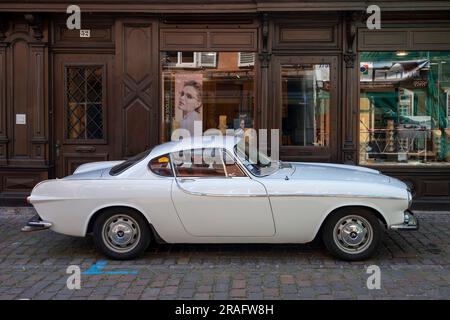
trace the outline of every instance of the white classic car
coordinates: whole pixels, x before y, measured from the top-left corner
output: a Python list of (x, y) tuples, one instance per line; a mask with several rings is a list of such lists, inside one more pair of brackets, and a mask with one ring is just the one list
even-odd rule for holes
[(210, 137), (165, 143), (125, 161), (98, 162), (81, 165), (73, 174), (62, 179), (46, 180), (35, 186), (28, 200), (35, 208), (38, 214), (28, 222), (23, 231), (49, 229), (67, 235), (83, 237), (92, 233), (96, 247), (107, 256), (114, 259), (132, 259), (142, 253), (151, 241), (171, 243), (307, 243), (320, 236), (331, 253), (339, 258), (347, 260), (361, 260), (372, 256), (379, 245), (383, 232), (382, 227), (397, 230), (417, 230), (418, 222), (409, 209), (412, 201), (411, 193), (403, 182), (367, 168), (345, 165), (272, 161), (260, 153), (257, 161), (251, 161), (253, 155), (233, 137)]

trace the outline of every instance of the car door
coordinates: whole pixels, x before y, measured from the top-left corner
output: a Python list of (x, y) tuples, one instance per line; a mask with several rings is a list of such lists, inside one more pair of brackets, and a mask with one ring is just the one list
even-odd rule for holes
[(259, 182), (250, 178), (238, 165), (233, 157), (221, 149), (205, 149), (189, 150), (183, 151), (181, 158), (179, 153), (172, 153), (171, 157), (176, 177), (172, 190), (172, 199), (179, 217), (187, 232), (194, 236), (241, 237), (266, 237), (275, 235), (275, 227), (270, 203), (265, 187)]

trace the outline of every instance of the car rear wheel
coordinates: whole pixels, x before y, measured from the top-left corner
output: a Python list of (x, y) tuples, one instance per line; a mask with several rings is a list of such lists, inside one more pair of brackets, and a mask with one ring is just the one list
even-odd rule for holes
[(118, 260), (127, 260), (136, 258), (146, 250), (150, 243), (151, 237), (151, 233), (148, 225), (144, 218), (138, 213), (131, 209), (123, 208), (109, 209), (102, 213), (95, 221), (93, 229), (93, 239), (96, 246), (103, 254), (110, 258)]
[(326, 220), (323, 230), (323, 240), (325, 245), (333, 255), (341, 259), (351, 261), (368, 259), (375, 253), (380, 243), (382, 231), (379, 220), (373, 213), (366, 209), (362, 208), (347, 208), (339, 211), (335, 213)]

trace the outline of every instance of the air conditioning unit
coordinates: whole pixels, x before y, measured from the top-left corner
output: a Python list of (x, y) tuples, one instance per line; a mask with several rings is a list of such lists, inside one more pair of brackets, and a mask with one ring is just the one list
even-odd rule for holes
[(238, 67), (245, 67), (254, 66), (255, 62), (255, 53), (249, 52), (239, 52), (238, 55)]
[(200, 67), (211, 68), (216, 68), (217, 64), (217, 53), (215, 52), (202, 52), (201, 53), (197, 53), (199, 56)]

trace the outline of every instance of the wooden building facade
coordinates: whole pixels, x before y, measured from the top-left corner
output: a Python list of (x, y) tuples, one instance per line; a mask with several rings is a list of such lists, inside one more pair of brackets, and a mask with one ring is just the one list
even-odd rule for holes
[[(82, 163), (126, 158), (167, 140), (172, 130), (180, 126), (176, 109), (177, 82), (190, 76), (203, 84), (203, 128), (280, 128), (280, 158), (286, 160), (333, 162), (368, 166), (405, 181), (414, 189), (416, 208), (450, 208), (450, 3), (446, 1), (270, 1), (263, 0), (163, 1), (152, 0), (77, 1), (81, 9), (81, 29), (90, 31), (90, 37), (80, 37), (80, 30), (69, 30), (66, 25), (66, 2), (56, 0), (0, 1), (0, 199), (3, 204), (22, 203), (35, 184), (44, 179), (66, 176)], [(381, 7), (381, 30), (368, 30), (366, 7), (374, 3)]]

